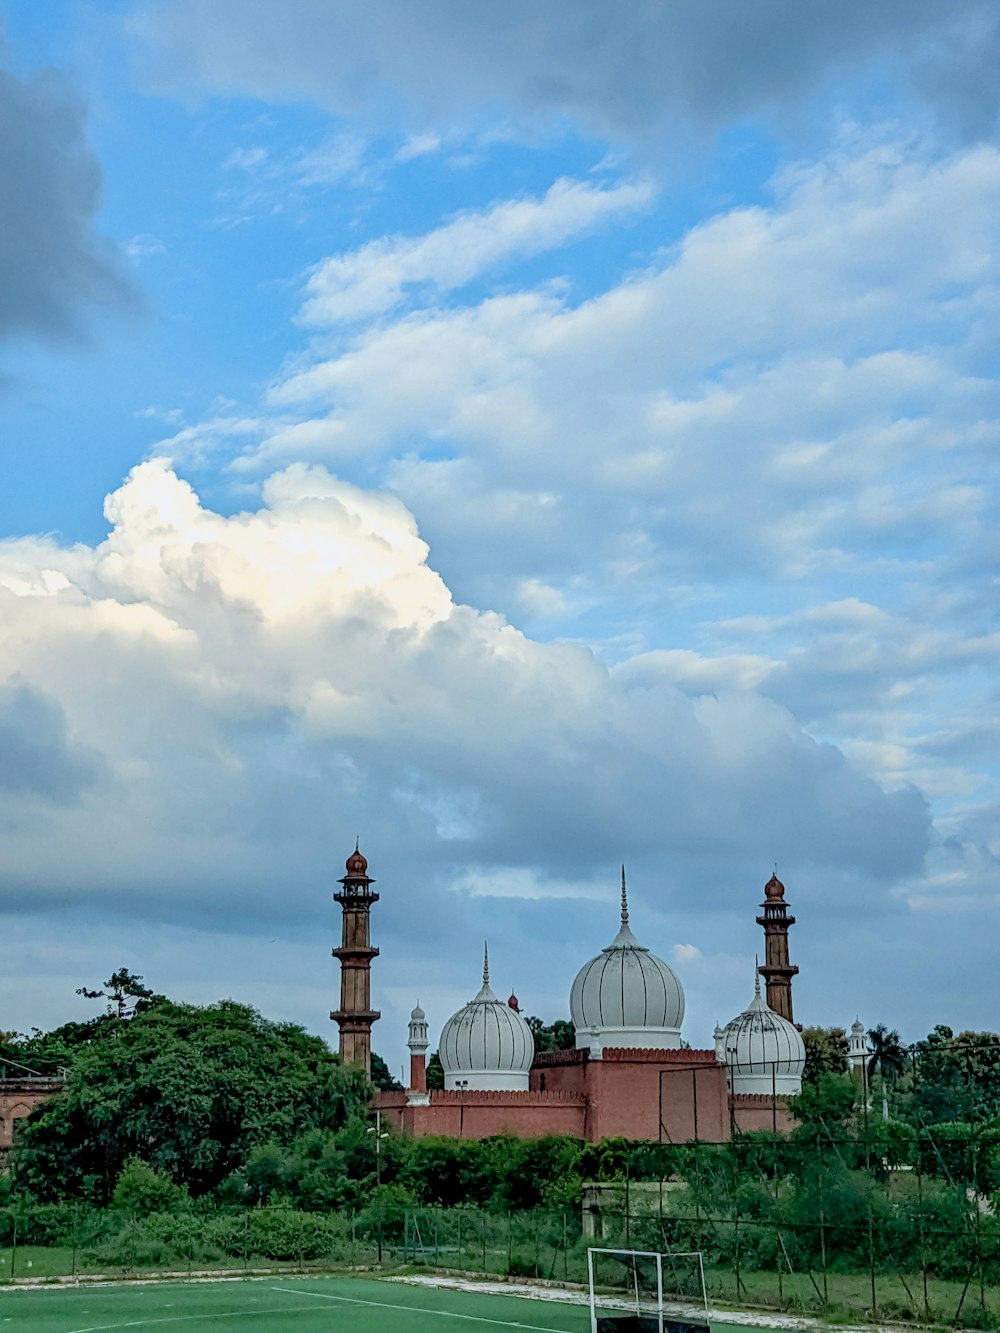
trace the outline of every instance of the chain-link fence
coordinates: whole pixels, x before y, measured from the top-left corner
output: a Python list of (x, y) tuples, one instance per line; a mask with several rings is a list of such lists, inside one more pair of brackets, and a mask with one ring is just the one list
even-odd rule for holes
[[(604, 1186), (602, 1204), (584, 1217), (576, 1208), (501, 1214), (470, 1208), (373, 1208), (354, 1213), (316, 1214), (278, 1207), (132, 1218), (50, 1207), (0, 1213), (0, 1281), (100, 1276), (119, 1278), (148, 1274), (259, 1273), (274, 1269), (417, 1268), (584, 1284), (589, 1245), (704, 1253), (708, 1298), (718, 1304), (862, 1318), (890, 1318), (987, 1328), (1000, 1327), (1000, 1230), (981, 1196), (957, 1189), (948, 1208), (938, 1185), (912, 1172), (902, 1190), (892, 1176), (846, 1198), (842, 1182), (820, 1181), (803, 1196), (777, 1178), (764, 1177), (755, 1192), (745, 1178), (737, 1190), (742, 1207), (735, 1206), (731, 1166), (712, 1153), (698, 1151), (696, 1184), (644, 1193), (638, 1183)], [(664, 1269), (668, 1295), (683, 1300), (692, 1294), (678, 1283), (673, 1289), (669, 1262)]]

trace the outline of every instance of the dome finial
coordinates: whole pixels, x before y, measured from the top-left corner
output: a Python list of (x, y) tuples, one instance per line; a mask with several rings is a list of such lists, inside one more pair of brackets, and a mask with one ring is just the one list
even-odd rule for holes
[(622, 863), (621, 872), (621, 925), (624, 927), (629, 925), (629, 918), (627, 894), (625, 868)]
[(484, 953), (483, 976), (483, 982), (487, 987), (489, 984), (489, 971), (488, 948), (488, 942), (484, 940)]
[(755, 954), (755, 997), (760, 998), (761, 992), (760, 979), (759, 956)]
[(356, 836), (356, 840), (355, 853), (359, 853), (359, 848), (360, 836), (358, 833)]

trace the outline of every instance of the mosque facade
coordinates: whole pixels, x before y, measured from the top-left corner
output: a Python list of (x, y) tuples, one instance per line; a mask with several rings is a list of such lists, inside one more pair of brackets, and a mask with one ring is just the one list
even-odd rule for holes
[[(426, 1071), (430, 1027), (418, 1002), (409, 1023), (410, 1072), (408, 1089), (376, 1093), (374, 1106), (397, 1131), (413, 1136), (438, 1135), (474, 1140), (507, 1132), (524, 1138), (563, 1133), (595, 1142), (607, 1136), (666, 1141), (728, 1141), (735, 1132), (759, 1129), (788, 1130), (793, 1126), (787, 1099), (800, 1091), (806, 1049), (791, 1016), (791, 979), (798, 969), (789, 963), (787, 933), (796, 918), (788, 916), (783, 887), (776, 874), (766, 884), (761, 922), (765, 931), (765, 964), (755, 970), (753, 994), (745, 1010), (715, 1032), (712, 1047), (695, 1050), (681, 1036), (685, 1009), (683, 984), (669, 965), (639, 941), (632, 929), (623, 869), (619, 928), (612, 941), (581, 967), (570, 989), (569, 1006), (576, 1037), (574, 1049), (536, 1053), (533, 1036), (514, 996), (502, 1001), (491, 988), (488, 955), (484, 954), (481, 989), (442, 1027), (437, 1046), (444, 1074), (444, 1089), (428, 1089)], [(368, 964), (378, 950), (371, 950), (368, 911), (375, 900), (365, 858), (355, 848), (337, 899), (345, 909), (345, 945), (334, 952), (353, 975), (342, 987), (340, 1010), (331, 1015), (340, 1024), (342, 1055), (357, 1061), (359, 1024), (368, 1036), (377, 1013), (371, 1009)], [(357, 1017), (350, 1010), (350, 997), (358, 996)], [(346, 947), (347, 936), (365, 943)], [(359, 900), (364, 908), (364, 922), (358, 920)]]

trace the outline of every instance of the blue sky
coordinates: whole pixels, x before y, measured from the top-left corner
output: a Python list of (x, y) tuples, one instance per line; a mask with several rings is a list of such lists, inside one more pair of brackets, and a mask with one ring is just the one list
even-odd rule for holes
[(696, 1046), (748, 1000), (760, 889), (776, 860), (795, 911), (796, 1016), (809, 1023), (889, 1022), (912, 1040), (934, 1024), (997, 1026), (997, 225), (1000, 179), (995, 68), (1000, 22), (984, 0), (804, 8), (796, 3), (496, 5), (178, 0), (89, 5), (45, 1), (7, 8), (0, 85), (0, 164), (7, 182), (0, 252), (0, 606), (0, 905), (5, 913), (4, 1025), (24, 1029), (81, 1013), (75, 989), (127, 964), (160, 988), (201, 1001), (231, 993), (323, 1032), (337, 980), (327, 953), (338, 928), (327, 894), (358, 831), (380, 883), (377, 1047), (400, 1063), (406, 1014), (419, 994), (434, 1027), (475, 990), (479, 941), (489, 933), (498, 985), (515, 987), (529, 1012), (561, 1017), (575, 970), (614, 934), (616, 865), (628, 862), (637, 935), (675, 965), (688, 994), (687, 1038)]

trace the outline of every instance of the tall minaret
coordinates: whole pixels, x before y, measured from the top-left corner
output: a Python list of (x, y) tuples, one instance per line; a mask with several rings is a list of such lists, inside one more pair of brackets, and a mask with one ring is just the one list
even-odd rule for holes
[(371, 1027), (381, 1014), (371, 1008), (370, 973), (371, 960), (380, 953), (370, 942), (370, 910), (379, 897), (370, 887), (375, 881), (367, 875), (367, 862), (357, 846), (347, 860), (345, 876), (340, 880), (342, 890), (334, 894), (334, 901), (342, 905), (342, 944), (331, 952), (341, 962), (341, 985), (340, 1008), (329, 1015), (339, 1026), (339, 1052), (345, 1063), (360, 1065), (370, 1074), (371, 1064)]
[(755, 919), (763, 927), (765, 935), (765, 963), (758, 969), (766, 983), (766, 998), (768, 1007), (789, 1021), (793, 1021), (791, 986), (792, 977), (798, 973), (798, 967), (789, 963), (788, 930), (795, 922), (795, 916), (789, 915), (784, 897), (784, 886), (774, 873), (765, 886), (765, 901), (760, 904), (763, 913)]
[(426, 1016), (419, 1003), (411, 1012), (408, 1035), (408, 1045), (410, 1053), (410, 1082), (407, 1099), (409, 1104), (429, 1104), (429, 1098), (426, 1080), (426, 1053), (429, 1043)]

